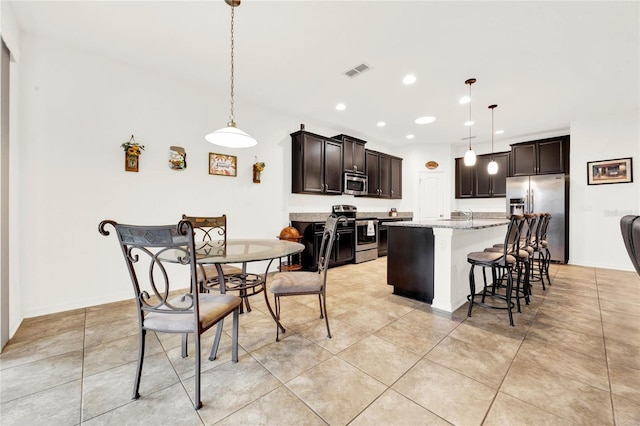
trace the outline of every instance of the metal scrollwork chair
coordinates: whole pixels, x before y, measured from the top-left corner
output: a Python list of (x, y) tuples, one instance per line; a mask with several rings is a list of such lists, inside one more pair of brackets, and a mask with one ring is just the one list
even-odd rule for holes
[[(200, 394), (200, 361), (201, 335), (218, 323), (216, 334), (209, 359), (215, 359), (222, 331), (223, 319), (233, 312), (232, 345), (232, 362), (238, 362), (238, 317), (241, 300), (238, 296), (223, 294), (204, 294), (199, 291), (193, 229), (189, 221), (181, 221), (177, 225), (155, 226), (140, 226), (120, 224), (107, 219), (99, 224), (99, 232), (107, 237), (110, 233), (105, 227), (111, 224), (115, 229), (133, 286), (138, 311), (139, 331), (139, 347), (136, 374), (132, 399), (138, 399), (141, 376), (144, 358), (146, 332), (150, 331), (182, 334), (182, 357), (187, 357), (187, 337), (190, 332), (194, 335), (195, 351), (195, 396), (194, 405), (197, 410), (202, 406)], [(224, 294), (224, 285), (220, 290)]]
[[(182, 219), (190, 222), (194, 230), (196, 244), (200, 250), (224, 251), (226, 246), (227, 232), (227, 220), (226, 215), (212, 217), (190, 216), (183, 214)], [(198, 278), (202, 286), (213, 285), (218, 284), (218, 273), (214, 264), (206, 264), (204, 265), (199, 265)], [(232, 265), (221, 264), (224, 276), (242, 273), (242, 269)]]
[(326, 291), (327, 271), (336, 234), (337, 225), (339, 221), (347, 221), (346, 217), (342, 216), (330, 215), (326, 221), (324, 226), (323, 235), (320, 247), (317, 271), (282, 272), (276, 273), (273, 277), (269, 288), (275, 298), (277, 328), (276, 341), (279, 340), (280, 327), (278, 326), (280, 321), (281, 307), (280, 298), (287, 296), (312, 295), (317, 294), (319, 299), (320, 317), (325, 319), (327, 331), (327, 337), (331, 339), (331, 335), (326, 307)]

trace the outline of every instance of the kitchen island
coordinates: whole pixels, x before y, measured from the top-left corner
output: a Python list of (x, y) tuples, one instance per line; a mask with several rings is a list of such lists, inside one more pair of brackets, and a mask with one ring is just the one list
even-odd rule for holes
[[(508, 219), (495, 219), (451, 220), (447, 219), (424, 221), (411, 221), (388, 223), (387, 284), (393, 285), (395, 294), (430, 303), (434, 309), (452, 313), (467, 301), (469, 290), (469, 265), (467, 261), (467, 254), (476, 251), (482, 251), (486, 248), (504, 241)], [(482, 276), (477, 276), (476, 280), (482, 281)], [(481, 275), (481, 267), (475, 272)]]

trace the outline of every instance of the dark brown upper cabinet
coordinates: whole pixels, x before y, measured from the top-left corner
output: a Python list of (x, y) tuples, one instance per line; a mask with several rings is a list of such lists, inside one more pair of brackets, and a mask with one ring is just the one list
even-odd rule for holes
[(372, 197), (402, 199), (402, 159), (394, 156), (371, 150), (365, 150), (365, 167), (368, 178), (368, 196)]
[(509, 152), (493, 153), (493, 158), (498, 164), (498, 172), (494, 175), (489, 175), (487, 168), (492, 158), (491, 154), (477, 155), (475, 166), (465, 166), (463, 158), (455, 158), (455, 196), (457, 199), (464, 198), (479, 198), (502, 197), (506, 197), (506, 178), (508, 174), (509, 162)]
[(570, 139), (568, 135), (559, 137), (521, 143), (511, 145), (511, 176), (525, 176), (545, 174), (569, 173), (569, 147)]
[(331, 137), (334, 139), (342, 141), (343, 147), (343, 167), (344, 171), (361, 173), (365, 173), (365, 147), (366, 141), (361, 140), (347, 135), (342, 134)]
[(342, 142), (334, 139), (325, 137), (305, 131), (298, 131), (291, 134), (292, 140), (292, 193), (338, 195), (342, 193), (343, 156)]
[(478, 156), (476, 161), (475, 182), (475, 188), (474, 197), (506, 197), (506, 177), (508, 176), (509, 160), (509, 152), (502, 153), (494, 153), (493, 158), (498, 165), (498, 172), (494, 175), (490, 175), (487, 169), (492, 157), (490, 154)]

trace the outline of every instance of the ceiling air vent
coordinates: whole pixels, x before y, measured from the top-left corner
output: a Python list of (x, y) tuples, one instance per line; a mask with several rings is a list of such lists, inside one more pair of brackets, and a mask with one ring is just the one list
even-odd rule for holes
[(347, 71), (345, 74), (346, 75), (350, 77), (354, 77), (364, 72), (370, 68), (369, 66), (363, 63)]

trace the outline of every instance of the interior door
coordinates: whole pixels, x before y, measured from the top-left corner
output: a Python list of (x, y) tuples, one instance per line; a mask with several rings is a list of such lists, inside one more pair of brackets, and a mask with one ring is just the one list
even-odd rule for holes
[(419, 180), (419, 220), (429, 220), (445, 218), (445, 213), (449, 206), (449, 198), (444, 176), (444, 172), (421, 172)]

